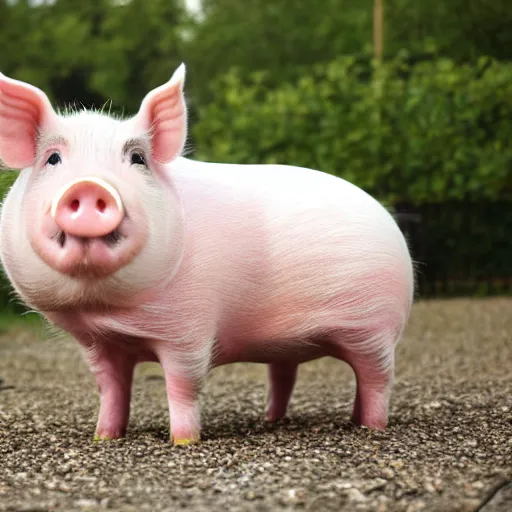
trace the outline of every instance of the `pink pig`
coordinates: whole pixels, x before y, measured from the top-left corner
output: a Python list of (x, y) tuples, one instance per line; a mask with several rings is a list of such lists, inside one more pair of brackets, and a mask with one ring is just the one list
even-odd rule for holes
[(356, 374), (357, 390), (351, 419), (357, 424), (379, 429), (385, 428), (394, 373), (395, 348), (408, 321), (414, 293), (414, 269), (405, 239), (389, 212), (365, 192), (342, 179), (315, 170), (283, 165), (234, 165), (198, 162), (181, 157), (187, 134), (187, 113), (183, 90), (185, 71), (183, 63), (168, 82), (146, 95), (136, 115), (123, 121), (99, 112), (79, 111), (57, 115), (43, 91), (0, 74), (0, 157), (8, 167), (23, 169), (1, 207), (0, 254), (6, 272), (21, 300), (78, 340), (97, 383), (101, 400), (95, 438), (110, 439), (125, 436), (129, 417), (132, 377), (136, 363), (146, 361), (159, 362), (164, 370), (171, 425), (171, 437), (176, 445), (200, 441), (199, 391), (210, 369), (230, 362), (268, 363), (270, 384), (267, 419), (273, 422), (285, 416), (299, 364), (328, 355), (348, 363)]

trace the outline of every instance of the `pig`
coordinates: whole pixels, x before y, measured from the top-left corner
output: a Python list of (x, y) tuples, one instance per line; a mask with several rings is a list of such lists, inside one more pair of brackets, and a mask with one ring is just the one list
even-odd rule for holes
[(164, 372), (169, 412), (170, 442), (179, 446), (202, 441), (198, 396), (211, 369), (240, 362), (268, 364), (269, 386), (265, 420), (275, 422), (286, 416), (300, 364), (324, 357), (333, 357), (351, 366), (357, 383), (350, 421), (373, 430), (387, 428), (391, 390), (395, 376), (395, 349), (408, 322), (415, 291), (414, 268), (406, 240), (390, 212), (379, 201), (354, 184), (327, 172), (290, 165), (230, 164), (197, 161), (184, 156), (189, 124), (184, 90), (185, 64), (181, 64), (164, 84), (147, 93), (134, 116), (117, 117), (97, 110), (55, 110), (46, 94), (36, 87), (0, 74), (0, 156), (6, 167), (21, 170), (2, 205), (0, 220), (0, 257), (6, 274), (21, 301), (76, 340), (95, 379), (99, 395), (99, 413), (93, 438), (106, 441), (127, 435), (134, 368), (139, 362), (157, 362)]

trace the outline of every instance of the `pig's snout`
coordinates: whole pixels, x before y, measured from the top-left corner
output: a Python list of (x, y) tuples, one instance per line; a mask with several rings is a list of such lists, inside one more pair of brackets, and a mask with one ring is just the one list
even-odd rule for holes
[[(109, 276), (128, 264), (138, 255), (146, 243), (148, 231), (147, 216), (138, 201), (132, 201), (126, 209), (119, 193), (112, 185), (101, 179), (94, 177), (83, 177), (70, 182), (55, 194), (49, 208), (45, 205), (41, 218), (41, 222), (28, 226), (29, 239), (33, 249), (46, 264), (58, 272), (74, 277), (95, 279)], [(125, 214), (128, 208), (132, 212), (130, 216)]]
[(51, 207), (51, 214), (59, 228), (64, 232), (70, 235), (83, 238), (93, 238), (105, 236), (115, 231), (123, 219), (124, 215), (123, 203), (119, 194), (115, 188), (103, 180), (91, 177), (76, 180), (64, 186), (53, 199)]

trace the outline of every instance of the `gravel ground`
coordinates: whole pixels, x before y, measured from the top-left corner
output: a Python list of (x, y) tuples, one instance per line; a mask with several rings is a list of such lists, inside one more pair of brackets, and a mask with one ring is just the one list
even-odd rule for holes
[(102, 443), (92, 442), (98, 403), (95, 386), (74, 342), (64, 338), (44, 340), (27, 331), (13, 331), (0, 337), (0, 486), (0, 511), (95, 510), (135, 511), (248, 511), (310, 510), (327, 511), (512, 511), (512, 486), (505, 483), (512, 478), (512, 298), (420, 302), (415, 305), (411, 321), (398, 352), (397, 374), (388, 429), (378, 433), (348, 423), (355, 383), (349, 367), (330, 358), (302, 365), (288, 418), (273, 427), (262, 421), (266, 391), (266, 368), (260, 365), (235, 365), (214, 370), (202, 395), (203, 442), (197, 446), (173, 448), (168, 442), (168, 416), (164, 385), (158, 365), (141, 365), (136, 372), (131, 420), (127, 439)]

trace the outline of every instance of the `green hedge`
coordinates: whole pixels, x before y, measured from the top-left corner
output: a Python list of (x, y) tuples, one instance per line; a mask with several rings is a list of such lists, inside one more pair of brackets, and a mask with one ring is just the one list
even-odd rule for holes
[(215, 101), (198, 110), (199, 121), (193, 126), (194, 146), (198, 149), (197, 157), (204, 160), (246, 163), (283, 163), (316, 168), (348, 179), (384, 201), (417, 204), (467, 199), (494, 199), (512, 195), (512, 64), (483, 59), (472, 65), (457, 65), (449, 59), (422, 61), (410, 65), (400, 58), (376, 67), (352, 57), (343, 57), (326, 65), (318, 66), (297, 82), (269, 88), (272, 78), (262, 73), (256, 74), (248, 81), (242, 81), (235, 72), (228, 73), (214, 85)]

